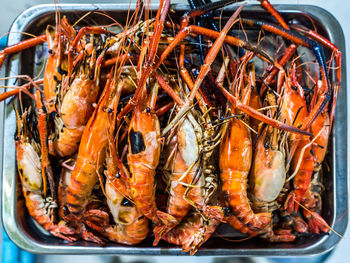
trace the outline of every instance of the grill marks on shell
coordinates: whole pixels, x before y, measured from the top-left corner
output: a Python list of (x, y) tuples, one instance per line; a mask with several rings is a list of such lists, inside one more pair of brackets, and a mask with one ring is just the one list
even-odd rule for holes
[(136, 154), (141, 152), (145, 150), (146, 149), (143, 136), (141, 132), (137, 131), (135, 133), (134, 129), (131, 129), (130, 133), (129, 131), (129, 139), (130, 141), (132, 154)]

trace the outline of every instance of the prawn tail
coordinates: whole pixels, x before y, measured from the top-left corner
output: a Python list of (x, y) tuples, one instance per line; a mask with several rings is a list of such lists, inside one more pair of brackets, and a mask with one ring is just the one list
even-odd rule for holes
[(272, 243), (279, 243), (292, 242), (296, 239), (296, 235), (286, 230), (281, 229), (274, 231), (271, 224), (270, 226), (268, 226), (264, 234), (263, 233), (260, 237)]
[(209, 219), (208, 221), (204, 222), (204, 223), (197, 232), (193, 234), (192, 238), (187, 239), (184, 243), (183, 241), (182, 248), (183, 252), (189, 252), (192, 257), (198, 250), (213, 234), (220, 223), (218, 220), (214, 219)]
[(95, 209), (91, 209), (93, 210), (89, 210), (84, 213), (84, 223), (90, 227), (91, 228), (99, 232), (103, 232), (105, 228), (109, 226), (109, 216), (107, 212), (101, 210)]
[(309, 231), (309, 227), (307, 223), (300, 217), (298, 216), (294, 216), (293, 219), (293, 228), (296, 232), (301, 233), (307, 233)]
[(159, 220), (160, 220), (161, 224), (156, 226), (154, 229), (155, 241), (154, 239), (153, 246), (156, 246), (159, 242), (163, 235), (164, 235), (170, 231), (172, 229), (179, 224), (179, 221), (174, 217), (169, 214), (166, 213), (158, 210), (156, 213)]
[(322, 233), (327, 233), (329, 232), (331, 228), (323, 218), (315, 212), (310, 212), (305, 210), (303, 211), (305, 216), (308, 220), (309, 231), (312, 233), (318, 234), (324, 232)]
[(210, 219), (215, 219), (221, 222), (225, 223), (227, 222), (225, 219), (225, 208), (218, 206), (206, 206), (203, 210), (202, 212), (204, 216), (208, 217)]
[(298, 211), (299, 205), (294, 201), (298, 198), (293, 190), (292, 192), (290, 192), (285, 201), (285, 202), (284, 206), (286, 211), (289, 213), (293, 213), (294, 211)]
[(77, 237), (75, 237), (75, 230), (72, 228), (66, 225), (66, 222), (62, 221), (60, 221), (60, 222), (51, 229), (50, 228), (50, 233), (55, 236), (61, 238), (70, 242), (73, 242), (77, 240)]

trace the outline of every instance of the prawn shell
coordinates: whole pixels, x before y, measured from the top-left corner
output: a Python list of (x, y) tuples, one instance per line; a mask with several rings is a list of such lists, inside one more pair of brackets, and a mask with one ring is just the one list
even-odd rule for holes
[(105, 231), (104, 235), (112, 241), (123, 244), (132, 245), (138, 244), (146, 238), (148, 234), (148, 221), (140, 212), (134, 204), (129, 201), (125, 202), (125, 197), (121, 193), (117, 192), (110, 181), (106, 181), (105, 190), (107, 201), (108, 206), (113, 216), (115, 224), (108, 227)]
[(253, 194), (261, 201), (268, 202), (272, 202), (277, 198), (283, 187), (286, 177), (286, 172), (284, 162), (284, 158), (283, 154), (279, 151), (274, 151), (270, 154), (271, 156), (270, 160), (266, 160), (262, 167), (258, 167), (255, 164), (255, 171), (256, 177), (255, 175), (254, 189)]
[(66, 127), (70, 129), (76, 129), (86, 125), (87, 122), (90, 117), (93, 110), (92, 104), (96, 102), (97, 97), (98, 93), (98, 88), (95, 80), (90, 80), (88, 75), (80, 75), (75, 78), (70, 86), (63, 99), (60, 114), (63, 121)]
[(40, 191), (42, 184), (41, 165), (40, 158), (36, 151), (34, 150), (33, 146), (29, 143), (23, 142), (25, 143), (16, 142), (16, 146), (17, 164), (19, 170), (22, 177), (22, 184), (24, 188), (28, 191)]
[(187, 167), (189, 167), (197, 160), (199, 152), (196, 135), (193, 127), (186, 117), (180, 126), (179, 131), (177, 135), (178, 137), (179, 149), (181, 156), (185, 163)]
[(50, 154), (61, 156), (59, 157), (69, 156), (75, 153), (77, 150), (79, 146), (80, 140), (84, 131), (85, 127), (86, 126), (82, 126), (75, 129), (61, 128), (61, 132), (59, 133), (58, 138), (49, 138), (49, 150)]
[(90, 118), (84, 130), (79, 147), (77, 160), (74, 169), (72, 173), (70, 182), (68, 186), (67, 202), (70, 212), (77, 214), (77, 215), (84, 211), (92, 190), (98, 181), (97, 168), (105, 159), (106, 154), (105, 150), (107, 146), (109, 137), (109, 127), (110, 115), (106, 109), (106, 108), (110, 108), (114, 109), (115, 105), (120, 98), (116, 95), (114, 85), (107, 84), (100, 99), (99, 104)]
[(323, 127), (324, 128), (320, 134), (317, 138), (312, 146), (312, 150), (315, 161), (318, 166), (322, 163), (324, 159), (327, 152), (328, 141), (330, 133), (329, 118), (329, 117), (328, 113), (322, 112), (317, 118), (311, 126), (311, 132), (315, 135), (319, 134), (319, 133)]
[(105, 191), (107, 202), (107, 204), (113, 217), (115, 222), (119, 224), (128, 225), (134, 223), (137, 218), (137, 210), (135, 206), (129, 201), (130, 205), (124, 206), (122, 203), (125, 197), (120, 193), (118, 193), (110, 181), (107, 181), (105, 185)]
[(268, 131), (266, 129), (256, 142), (256, 147), (253, 165), (251, 172), (250, 182), (251, 184), (254, 196), (260, 201), (267, 202), (271, 202), (275, 200), (278, 196), (282, 189), (286, 178), (285, 159), (283, 153), (278, 150), (274, 150), (269, 147), (265, 147), (264, 142)]
[(51, 26), (46, 27), (46, 32), (48, 47), (51, 51), (48, 57), (44, 74), (44, 85), (45, 105), (48, 109), (49, 113), (50, 112), (56, 111), (55, 102), (56, 104), (56, 93), (57, 85), (61, 79), (61, 75), (57, 72), (57, 68), (62, 64), (64, 60), (62, 57), (62, 48), (58, 48), (64, 46), (58, 41), (62, 41), (56, 39), (61, 37), (56, 35), (55, 29)]
[(135, 109), (129, 128), (128, 142), (129, 144), (129, 151), (127, 158), (131, 174), (129, 181), (132, 195), (135, 202), (138, 207), (147, 218), (157, 221), (156, 213), (157, 209), (155, 201), (154, 185), (155, 181), (155, 170), (158, 165), (161, 147), (160, 146), (160, 125), (157, 117), (151, 113), (143, 112), (139, 109)]

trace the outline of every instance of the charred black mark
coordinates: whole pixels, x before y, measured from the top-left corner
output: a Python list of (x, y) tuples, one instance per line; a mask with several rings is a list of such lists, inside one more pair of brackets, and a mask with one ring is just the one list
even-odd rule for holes
[(318, 194), (322, 193), (323, 190), (321, 186), (319, 185), (313, 185), (312, 188), (312, 192), (316, 193), (320, 193)]
[(295, 122), (301, 110), (304, 106), (301, 106), (298, 110), (292, 124), (294, 125)]
[(70, 212), (69, 211), (68, 207), (65, 205), (63, 207), (63, 212), (64, 216), (68, 216)]
[(83, 183), (79, 181), (74, 178), (72, 178), (71, 181), (72, 182), (75, 184), (76, 184), (82, 187), (86, 187), (86, 184)]
[(81, 215), (82, 211), (83, 210), (78, 210), (80, 211), (72, 211), (71, 214), (73, 214), (73, 215), (78, 217), (79, 216)]
[[(81, 205), (79, 204), (68, 204), (68, 208), (69, 207), (75, 210), (76, 209), (80, 209), (81, 207)], [(70, 208), (69, 210), (71, 210)], [(76, 210), (75, 212), (77, 212)]]
[(57, 72), (62, 75), (67, 75), (67, 71), (63, 70), (60, 65), (59, 67), (58, 65), (57, 70)]
[(133, 206), (133, 203), (128, 199), (124, 197), (124, 198), (121, 203), (122, 206), (131, 207)]
[(49, 123), (54, 121), (55, 118), (60, 116), (59, 115), (56, 111), (54, 111), (48, 114), (49, 119)]
[[(68, 195), (69, 194), (75, 198), (75, 199), (80, 200), (81, 198), (82, 197), (78, 194), (74, 193), (68, 189), (67, 193), (68, 191)], [(77, 206), (75, 207), (80, 206), (79, 204), (75, 205), (73, 204), (69, 204), (69, 206)]]
[(51, 49), (49, 49), (48, 52), (49, 54), (53, 54), (53, 50)]
[(129, 100), (129, 99), (133, 98), (133, 95), (135, 94), (130, 94), (132, 95), (129, 95), (120, 99), (120, 102), (124, 102)]
[(230, 208), (228, 207), (223, 207), (223, 209), (225, 216), (230, 216), (230, 215), (232, 212)]
[(107, 45), (104, 50), (105, 53), (109, 48), (110, 46), (110, 44), (107, 44)]
[(265, 141), (264, 144), (264, 148), (266, 149), (270, 148), (270, 143), (267, 141)]
[(143, 136), (141, 132), (136, 132), (132, 129), (129, 134), (129, 138), (131, 145), (132, 154), (136, 154), (141, 152), (145, 150), (145, 146)]
[(287, 214), (283, 215), (282, 214), (281, 218), (285, 225), (292, 225), (293, 223), (293, 217), (292, 219), (291, 215)]

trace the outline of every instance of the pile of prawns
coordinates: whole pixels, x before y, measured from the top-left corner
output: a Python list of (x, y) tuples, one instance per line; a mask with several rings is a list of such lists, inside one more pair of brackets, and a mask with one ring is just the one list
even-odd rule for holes
[[(34, 80), (27, 76), (28, 83), (1, 94), (1, 101), (15, 95), (30, 96), (36, 106), (15, 108), (17, 119), (17, 132), (15, 138), (17, 167), (28, 212), (42, 227), (53, 235), (71, 242), (82, 239), (104, 245), (109, 241), (130, 245), (141, 243), (153, 229), (155, 246), (161, 239), (179, 246), (193, 255), (208, 239), (221, 223), (227, 223), (237, 230), (251, 237), (257, 236), (269, 242), (292, 242), (302, 233), (328, 233), (330, 228), (321, 215), (323, 185), (320, 171), (327, 149), (341, 77), (341, 54), (336, 46), (312, 30), (297, 25), (289, 26), (267, 0), (260, 1), (263, 8), (270, 12), (274, 22), (244, 19), (239, 16), (244, 4), (236, 8), (229, 20), (221, 19), (218, 9), (238, 1), (228, 0), (211, 3), (200, 0), (189, 0), (192, 11), (185, 13), (179, 21), (177, 12), (169, 12), (170, 0), (161, 0), (156, 16), (152, 19), (147, 3), (137, 2), (134, 13), (129, 16), (125, 26), (117, 34), (104, 27), (83, 27), (78, 30), (69, 23), (66, 17), (57, 18), (56, 26), (47, 26), (46, 34), (26, 40), (0, 51), (0, 64), (4, 63), (6, 56), (43, 43), (48, 45), (48, 56), (43, 79)], [(254, 27), (281, 40), (277, 51), (272, 56), (258, 44), (237, 38), (231, 31), (234, 24), (244, 29)], [(315, 59), (313, 63), (301, 63), (303, 52), (297, 53), (300, 48), (310, 50)], [(332, 59), (327, 62), (323, 53), (323, 46), (332, 52)], [(264, 72), (255, 72), (257, 62), (265, 64)], [(330, 77), (330, 72), (336, 72), (334, 81)]]

